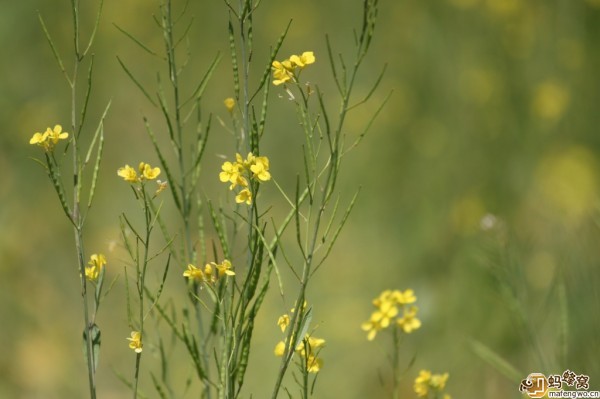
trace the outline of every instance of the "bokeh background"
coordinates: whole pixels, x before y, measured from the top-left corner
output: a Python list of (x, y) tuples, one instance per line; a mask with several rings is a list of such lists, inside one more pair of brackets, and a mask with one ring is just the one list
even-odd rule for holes
[[(316, 398), (389, 398), (390, 368), (386, 359), (392, 343), (386, 333), (369, 343), (359, 325), (370, 316), (372, 299), (385, 289), (415, 289), (423, 327), (403, 341), (402, 358), (405, 365), (416, 359), (403, 375), (403, 398), (415, 397), (411, 384), (421, 368), (450, 373), (447, 391), (457, 398), (519, 398), (516, 384), (472, 351), (474, 341), (484, 344), (526, 376), (530, 372), (560, 373), (567, 368), (590, 376), (590, 389), (600, 389), (599, 245), (600, 63), (600, 0), (382, 0), (375, 39), (357, 86), (357, 93), (366, 93), (385, 62), (389, 68), (375, 97), (351, 117), (346, 134), (355, 135), (391, 89), (394, 94), (361, 146), (347, 156), (339, 182), (346, 199), (361, 185), (360, 199), (327, 265), (320, 271), (309, 293), (320, 337), (326, 338), (325, 363), (317, 384)], [(69, 2), (3, 1), (0, 6), (0, 120), (3, 126), (0, 144), (0, 398), (84, 398), (87, 383), (81, 351), (81, 308), (72, 233), (44, 171), (30, 158), (39, 152), (27, 143), (33, 133), (53, 124), (69, 125), (69, 92), (38, 23), (36, 9), (42, 14), (61, 54), (69, 54), (72, 38)], [(119, 166), (144, 160), (157, 163), (141, 119), (146, 114), (160, 130), (160, 118), (118, 66), (118, 55), (151, 87), (164, 65), (141, 51), (112, 24), (125, 28), (153, 48), (162, 51), (161, 35), (151, 17), (158, 12), (156, 1), (129, 0), (120, 2), (107, 1), (94, 50), (96, 66), (90, 117), (96, 121), (108, 100), (113, 103), (105, 124), (106, 146), (96, 201), (85, 232), (89, 252), (106, 252), (110, 277), (123, 274), (123, 254), (119, 252), (118, 214), (136, 209), (128, 188), (114, 174)], [(324, 34), (328, 32), (336, 50), (346, 54), (352, 49), (352, 29), (360, 23), (361, 1), (265, 1), (255, 18), (256, 60), (263, 60), (289, 19), (294, 21), (281, 55), (314, 50), (318, 61), (304, 76), (322, 86), (333, 110), (335, 93), (325, 55)], [(192, 57), (184, 78), (191, 88), (217, 52), (223, 53), (223, 62), (208, 87), (203, 107), (226, 120), (222, 99), (233, 94), (227, 40), (227, 10), (221, 1), (190, 3), (189, 15), (196, 17), (189, 38)], [(103, 332), (99, 388), (101, 398), (126, 398), (130, 392), (115, 376), (133, 374), (134, 357), (124, 341), (128, 334), (122, 275), (101, 311), (98, 322)], [(302, 137), (287, 100), (274, 93), (263, 152), (270, 155), (274, 176), (290, 189), (301, 166), (299, 154)], [(292, 294), (283, 301), (273, 289), (260, 318), (244, 397), (268, 397), (278, 364), (271, 351), (280, 338), (276, 318), (290, 307)], [(218, 201), (229, 194), (216, 179), (222, 154), (230, 154), (232, 141), (225, 129), (215, 123), (207, 152), (201, 191)], [(187, 357), (173, 358), (174, 371), (181, 374), (181, 387), (191, 371)], [(168, 295), (181, 295), (180, 270), (173, 270)], [(94, 9), (82, 3), (83, 24), (93, 21)], [(148, 397), (156, 396), (147, 384)]]

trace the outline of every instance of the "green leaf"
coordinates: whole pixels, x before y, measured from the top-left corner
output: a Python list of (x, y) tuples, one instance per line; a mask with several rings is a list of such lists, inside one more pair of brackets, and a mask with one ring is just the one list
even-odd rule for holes
[(504, 375), (516, 384), (520, 382), (524, 374), (509, 363), (496, 352), (484, 344), (474, 340), (470, 342), (471, 349), (475, 354), (490, 365), (499, 372)]
[(157, 103), (153, 100), (149, 94), (142, 85), (133, 75), (130, 71), (121, 60), (117, 55), (117, 59), (119, 63), (125, 72), (132, 81), (140, 90), (144, 95), (150, 102), (150, 103), (156, 107), (158, 107)]
[(57, 62), (60, 69), (68, 82), (70, 87), (74, 86), (66, 71), (64, 65), (60, 56), (53, 42), (48, 30), (40, 13), (38, 11), (38, 17), (43, 30), (46, 37), (52, 50), (54, 56)]

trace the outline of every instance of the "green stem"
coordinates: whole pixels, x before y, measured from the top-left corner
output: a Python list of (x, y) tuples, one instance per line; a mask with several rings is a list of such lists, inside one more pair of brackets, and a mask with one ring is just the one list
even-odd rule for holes
[(73, 9), (75, 44), (75, 59), (73, 72), (73, 76), (71, 80), (71, 116), (72, 136), (73, 150), (72, 148), (73, 176), (73, 209), (71, 217), (74, 227), (75, 240), (81, 285), (81, 292), (84, 311), (84, 318), (85, 344), (88, 374), (88, 380), (91, 399), (96, 399), (96, 383), (95, 379), (94, 358), (89, 310), (87, 294), (87, 282), (85, 276), (85, 261), (82, 231), (83, 223), (80, 211), (80, 172), (81, 168), (79, 156), (79, 147), (76, 133), (78, 129), (76, 113), (77, 99), (77, 87), (78, 67), (82, 60), (79, 55), (78, 44), (78, 1), (73, 1), (72, 5)]
[[(138, 288), (139, 307), (140, 329), (141, 342), (143, 345), (144, 333), (144, 296), (145, 278), (147, 269), (150, 243), (150, 238), (152, 229), (151, 222), (152, 216), (151, 209), (146, 191), (144, 185), (141, 186), (141, 195), (144, 202), (145, 235), (144, 246), (144, 257), (141, 271), (138, 276), (137, 288)], [(137, 390), (139, 378), (139, 371), (142, 353), (138, 353), (136, 357), (136, 364), (134, 380), (134, 387), (133, 398), (137, 399)]]
[(399, 399), (400, 390), (399, 379), (399, 355), (400, 345), (399, 328), (393, 328), (393, 336), (394, 350), (392, 359), (393, 381), (393, 399)]
[(133, 398), (135, 399), (137, 398), (137, 394), (139, 377), (139, 373), (141, 357), (141, 353), (137, 353), (136, 356), (135, 374), (134, 377), (134, 389)]

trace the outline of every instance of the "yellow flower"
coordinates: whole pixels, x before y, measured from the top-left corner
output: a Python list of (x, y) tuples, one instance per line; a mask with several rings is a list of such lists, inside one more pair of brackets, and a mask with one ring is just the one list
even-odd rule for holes
[(143, 345), (141, 339), (142, 339), (141, 332), (136, 331), (132, 331), (131, 333), (131, 337), (126, 339), (130, 341), (129, 346), (129, 348), (133, 349), (136, 353), (141, 353), (142, 351)]
[(183, 276), (188, 278), (190, 280), (194, 280), (199, 282), (204, 281), (204, 275), (202, 271), (202, 270), (191, 264), (188, 264), (187, 268), (188, 269), (184, 271)]
[(207, 282), (214, 283), (216, 280), (216, 276), (213, 272), (213, 267), (211, 263), (206, 263), (204, 269), (204, 280)]
[(68, 132), (62, 132), (62, 128), (60, 125), (56, 125), (52, 130), (48, 127), (44, 133), (40, 133), (38, 132), (33, 135), (29, 142), (31, 145), (35, 144), (43, 147), (47, 151), (51, 151), (54, 145), (58, 143), (59, 140), (68, 138)]
[(273, 61), (272, 65), (273, 75), (274, 80), (273, 81), (273, 85), (279, 85), (293, 79), (293, 66), (290, 60), (285, 60), (281, 62), (277, 61)]
[(421, 322), (416, 316), (418, 309), (416, 306), (412, 306), (407, 309), (405, 308), (403, 317), (398, 319), (397, 322), (398, 326), (406, 333), (408, 334), (421, 327)]
[(231, 182), (230, 190), (234, 188), (238, 184), (244, 187), (247, 187), (247, 182), (241, 174), (244, 167), (238, 162), (232, 163), (227, 161), (222, 164), (222, 171), (219, 175), (220, 182)]
[[(217, 264), (213, 262), (208, 263), (204, 266), (204, 270), (202, 270), (192, 264), (188, 264), (188, 268), (183, 272), (183, 276), (188, 278), (189, 280), (193, 280), (200, 282), (212, 283), (216, 282), (218, 278), (224, 275), (229, 276), (236, 275), (231, 269), (231, 262), (228, 260), (224, 260), (221, 264)], [(216, 273), (213, 271), (216, 269)]]
[(443, 374), (435, 374), (431, 376), (430, 384), (433, 389), (442, 390), (444, 389), (449, 376), (448, 372)]
[(410, 304), (416, 302), (417, 299), (412, 289), (408, 289), (404, 292), (397, 290), (396, 289), (393, 293), (395, 300), (400, 304)]
[(250, 166), (250, 169), (256, 178), (257, 178), (261, 181), (267, 181), (271, 179), (271, 175), (268, 171), (269, 167), (269, 161), (267, 157), (262, 156), (260, 157), (254, 157), (254, 164)]
[(281, 316), (280, 316), (277, 322), (277, 324), (280, 328), (283, 333), (291, 321), (289, 315), (285, 314)]
[(151, 180), (156, 179), (156, 178), (161, 172), (160, 168), (157, 167), (153, 168), (148, 164), (144, 164), (143, 175), (147, 180)]
[[(423, 397), (427, 396), (430, 390), (441, 392), (445, 387), (449, 375), (448, 373), (440, 374), (433, 374), (428, 370), (421, 370), (414, 383), (414, 390), (418, 397)], [(444, 393), (443, 398), (446, 399), (450, 399), (450, 395)]]
[(249, 205), (252, 203), (252, 194), (248, 188), (243, 188), (245, 189), (241, 190), (235, 198), (236, 203), (242, 203), (244, 202)]
[(236, 273), (231, 270), (232, 266), (231, 262), (229, 260), (224, 260), (222, 263), (218, 264), (214, 264), (218, 271), (218, 276), (221, 277), (224, 275), (231, 276), (236, 275), (234, 274)]
[(306, 359), (306, 363), (307, 371), (313, 373), (317, 373), (322, 368), (323, 363), (322, 359), (318, 358), (315, 353), (315, 349), (322, 347), (325, 343), (325, 340), (323, 339), (313, 337), (306, 334), (305, 339), (300, 343), (296, 349), (296, 352), (300, 354), (301, 357)]
[[(394, 302), (389, 300), (388, 292), (384, 291), (380, 297), (373, 302), (378, 304), (379, 310), (373, 312), (369, 320), (361, 325), (361, 328), (368, 333), (367, 338), (370, 341), (374, 339), (378, 331), (388, 327), (390, 324), (392, 318), (396, 317), (398, 313), (398, 309), (395, 305)], [(382, 296), (385, 300), (381, 300)]]
[(48, 138), (48, 133), (47, 131), (42, 134), (43, 133), (36, 132), (30, 140), (29, 144), (36, 144), (41, 146), (45, 146), (47, 138)]
[(310, 373), (317, 373), (319, 372), (323, 365), (323, 360), (313, 355), (309, 355), (306, 362), (307, 366), (307, 371)]
[(395, 317), (398, 313), (398, 308), (390, 301), (386, 301), (381, 303), (378, 311), (373, 312), (370, 318), (367, 322), (362, 323), (361, 328), (368, 333), (367, 338), (370, 341), (374, 339), (378, 331), (388, 327), (390, 324), (391, 319)]
[(296, 66), (302, 68), (303, 68), (307, 65), (311, 64), (315, 62), (315, 57), (313, 52), (312, 51), (308, 51), (299, 56), (293, 54), (290, 58), (291, 63)]
[(429, 382), (431, 378), (431, 372), (427, 370), (421, 370), (414, 383), (414, 390), (418, 397), (424, 397), (428, 395), (429, 389)]
[(249, 152), (245, 161), (242, 156), (238, 153), (236, 153), (236, 159), (237, 163), (241, 165), (242, 167), (247, 169), (248, 168), (252, 165), (254, 164), (255, 160), (256, 157), (251, 153), (253, 152)]
[(274, 354), (279, 357), (283, 356), (285, 352), (285, 343), (284, 341), (280, 341), (276, 346), (274, 350)]
[(57, 144), (60, 139), (64, 139), (68, 138), (68, 133), (66, 132), (62, 132), (62, 128), (61, 125), (55, 125), (54, 129), (50, 131), (50, 128), (47, 128), (46, 132), (48, 136), (48, 139), (52, 141), (53, 144)]
[(374, 340), (375, 337), (378, 331), (380, 331), (382, 328), (379, 322), (380, 321), (376, 321), (372, 318), (369, 320), (361, 324), (361, 328), (362, 330), (368, 332), (367, 339), (370, 341)]
[(224, 100), (224, 104), (227, 110), (231, 113), (233, 110), (235, 106), (235, 100), (232, 98), (227, 98)]
[(129, 166), (130, 165), (126, 165), (123, 167), (119, 168), (117, 172), (118, 176), (122, 177), (125, 181), (129, 182), (134, 183), (139, 181), (135, 169)]
[(90, 256), (90, 260), (85, 268), (85, 274), (86, 278), (90, 281), (97, 281), (98, 278), (103, 269), (104, 265), (106, 264), (106, 260), (104, 254), (94, 254)]
[(380, 307), (383, 303), (395, 301), (396, 296), (394, 294), (391, 290), (385, 290), (376, 298), (372, 301), (373, 305)]
[[(325, 340), (320, 338), (317, 338), (310, 336), (307, 335), (308, 341), (308, 345), (309, 349), (311, 352), (315, 349), (321, 347), (325, 344)], [(304, 348), (301, 349), (304, 350)]]

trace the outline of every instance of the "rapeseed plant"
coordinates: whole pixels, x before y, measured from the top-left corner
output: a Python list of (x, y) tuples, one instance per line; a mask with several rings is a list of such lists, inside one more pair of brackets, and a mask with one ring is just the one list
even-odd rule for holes
[[(175, 344), (182, 344), (189, 357), (200, 385), (200, 398), (238, 398), (241, 393), (252, 347), (255, 322), (275, 273), (282, 298), (291, 297), (295, 308), (277, 321), (284, 336), (276, 351), (282, 362), (273, 378), (272, 398), (277, 398), (285, 385), (285, 376), (294, 358), (302, 378), (297, 379), (303, 399), (313, 394), (316, 378), (309, 384), (309, 375), (316, 375), (324, 366), (320, 354), (326, 340), (316, 337), (311, 322), (313, 309), (306, 306), (307, 290), (315, 274), (328, 257), (356, 201), (358, 192), (349, 201), (344, 213), (337, 215), (341, 200), (336, 184), (344, 155), (359, 144), (384, 104), (382, 104), (350, 147), (345, 145), (345, 121), (350, 111), (368, 100), (381, 79), (380, 75), (368, 96), (355, 102), (352, 93), (358, 71), (369, 48), (374, 31), (378, 0), (364, 0), (362, 25), (357, 35), (355, 60), (347, 71), (343, 59), (335, 60), (327, 38), (328, 56), (340, 102), (336, 121), (325, 106), (319, 82), (306, 82), (302, 72), (312, 65), (319, 66), (313, 50), (291, 55), (281, 62), (276, 59), (290, 27), (286, 27), (267, 58), (262, 61), (262, 75), (256, 82), (250, 72), (253, 61), (253, 26), (261, 0), (240, 1), (237, 6), (226, 0), (230, 19), (228, 25), (234, 92), (222, 102), (231, 118), (231, 128), (236, 140), (234, 161), (224, 160), (218, 177), (234, 194), (229, 209), (215, 204), (198, 190), (212, 116), (204, 118), (202, 96), (221, 57), (216, 55), (195, 87), (182, 83), (180, 75), (187, 65), (180, 63), (179, 44), (188, 36), (189, 28), (180, 31), (178, 25), (186, 10), (174, 17), (172, 0), (163, 0), (156, 20), (164, 40), (163, 73), (159, 72), (156, 89), (147, 88), (119, 56), (117, 61), (146, 98), (163, 116), (165, 138), (158, 136), (146, 115), (142, 119), (160, 166), (147, 163), (125, 164), (115, 172), (130, 187), (142, 217), (133, 219), (124, 212), (119, 217), (123, 243), (128, 255), (124, 271), (129, 330), (128, 345), (136, 357), (132, 379), (119, 376), (132, 390), (134, 398), (142, 395), (140, 371), (143, 353), (156, 351), (162, 370), (159, 378), (151, 373), (153, 385), (161, 397), (176, 396), (171, 380), (178, 377), (165, 369)], [(91, 399), (96, 397), (96, 373), (101, 333), (94, 320), (100, 303), (107, 260), (101, 252), (93, 254), (85, 265), (82, 232), (84, 219), (80, 210), (82, 173), (96, 148), (88, 208), (94, 195), (104, 141), (103, 123), (107, 106), (83, 158), (79, 142), (88, 105), (93, 63), (89, 61), (88, 93), (80, 105), (76, 96), (78, 68), (90, 50), (98, 22), (84, 51), (79, 48), (79, 1), (73, 1), (75, 64), (73, 75), (68, 75), (42, 20), (43, 27), (58, 63), (72, 91), (72, 123), (68, 133), (59, 124), (31, 136), (30, 144), (43, 148), (48, 172), (64, 211), (74, 227), (81, 278), (85, 327), (84, 334)], [(297, 175), (295, 193), (286, 193), (275, 179), (280, 173), (261, 149), (266, 134), (267, 108), (271, 88), (279, 86), (291, 99), (290, 113), (297, 113), (305, 141), (303, 152), (303, 176)], [(62, 140), (73, 153), (74, 199), (70, 205), (66, 199), (57, 148)], [(169, 301), (161, 301), (172, 259), (185, 283), (180, 292), (171, 292)], [(288, 211), (278, 222), (269, 212), (276, 203), (264, 201), (261, 189), (278, 190)], [(167, 189), (180, 218), (175, 221), (162, 218), (163, 198), (158, 196)], [(165, 253), (166, 261), (157, 287), (147, 279), (152, 262)], [(291, 224), (300, 260), (290, 260), (287, 256), (283, 237)], [(147, 318), (166, 324), (174, 338), (172, 347), (166, 347), (158, 329), (151, 329)], [(407, 333), (417, 328), (416, 310), (406, 310), (401, 328)], [(284, 290), (278, 257), (282, 255), (295, 282)], [(93, 316), (89, 316), (85, 283), (95, 285)], [(158, 54), (118, 25), (120, 31), (151, 55)], [(178, 309), (173, 298), (183, 292), (189, 304)], [(154, 250), (156, 226), (165, 244)], [(166, 139), (174, 150), (170, 156), (158, 142)], [(207, 237), (204, 217), (209, 219), (215, 237)], [(179, 224), (176, 235), (168, 232), (174, 222)], [(396, 317), (389, 308), (382, 319)], [(207, 244), (212, 246), (212, 257), (207, 254)]]
[[(81, 42), (81, 28), (79, 18), (79, 1), (71, 1), (71, 8), (74, 38), (72, 52), (74, 62), (70, 71), (67, 70), (41, 14), (39, 20), (55, 59), (67, 83), (70, 93), (71, 122), (70, 133), (63, 130), (62, 125), (57, 124), (52, 128), (48, 127), (43, 133), (35, 132), (29, 142), (44, 149), (45, 162), (36, 159), (45, 169), (53, 185), (65, 215), (73, 228), (80, 281), (83, 310), (83, 322), (84, 354), (86, 361), (90, 398), (96, 399), (96, 372), (98, 365), (101, 340), (101, 331), (95, 321), (103, 295), (103, 283), (105, 259), (103, 255), (92, 255), (90, 263), (86, 267), (84, 247), (84, 225), (93, 201), (102, 155), (104, 137), (103, 124), (110, 102), (106, 107), (93, 133), (86, 153), (82, 152), (83, 133), (89, 133), (86, 124), (93, 72), (93, 56), (90, 52), (95, 39), (103, 4), (101, 0), (99, 4), (95, 23), (84, 48)], [(61, 175), (64, 158), (69, 150), (72, 156), (72, 186), (72, 200), (68, 201), (66, 187)], [(96, 155), (88, 193), (87, 207), (82, 202), (83, 174), (91, 158), (95, 147)], [(82, 100), (79, 96), (81, 71), (87, 62), (88, 68), (87, 81), (84, 85), (86, 95)], [(88, 281), (95, 285), (91, 310), (89, 305), (88, 292)], [(66, 141), (65, 148), (62, 154), (56, 154), (56, 147), (61, 140)]]

